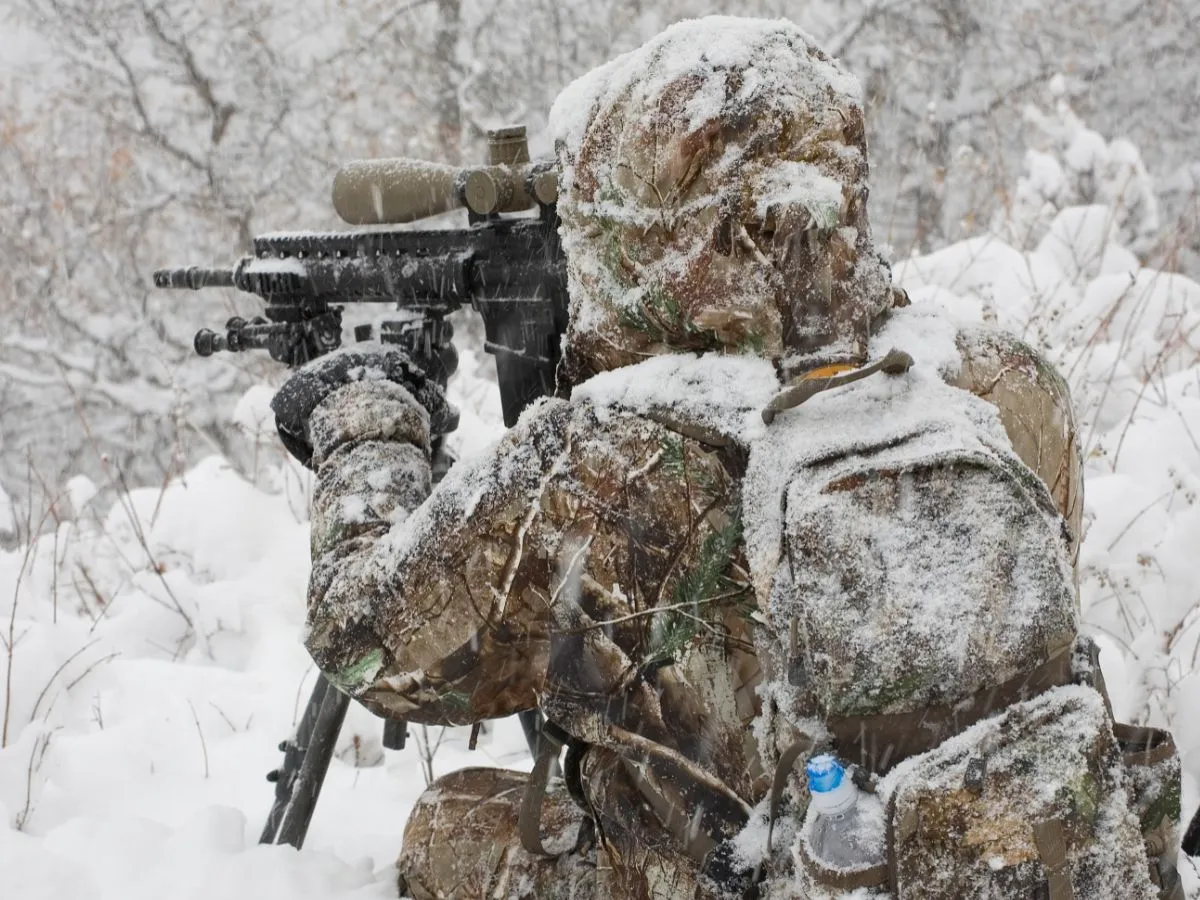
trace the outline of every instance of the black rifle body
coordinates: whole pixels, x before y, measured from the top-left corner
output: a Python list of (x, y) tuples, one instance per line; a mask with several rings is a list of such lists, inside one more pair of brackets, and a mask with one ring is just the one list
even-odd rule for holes
[(558, 238), (556, 213), (551, 205), (537, 218), (487, 218), (461, 230), (362, 230), (326, 233), (277, 233), (255, 238), (254, 253), (230, 269), (187, 268), (155, 272), (155, 284), (164, 288), (234, 287), (266, 301), (262, 317), (230, 320), (223, 334), (205, 329), (197, 334), (195, 349), (204, 356), (220, 350), (266, 349), (273, 358), (290, 366), (301, 365), (341, 346), (341, 306), (350, 303), (384, 303), (434, 322), (467, 305), (483, 318), (488, 351), (496, 356), (504, 421), (510, 427), (530, 401), (552, 393), (567, 314), (565, 261)]

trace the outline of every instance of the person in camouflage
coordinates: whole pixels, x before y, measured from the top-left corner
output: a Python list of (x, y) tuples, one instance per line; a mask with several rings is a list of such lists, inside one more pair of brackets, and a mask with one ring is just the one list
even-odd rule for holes
[[(567, 88), (551, 114), (562, 175), (559, 206), (572, 302), (559, 397), (536, 403), (490, 453), (455, 467), (431, 493), (430, 440), (448, 420), (440, 391), (396, 351), (352, 351), (321, 360), (276, 407), (282, 432), (310, 451), (315, 473), (307, 648), (332, 683), (383, 717), (454, 726), (539, 708), (551, 747), (567, 744), (562, 779), (547, 779), (548, 753), (533, 774), (474, 768), (439, 778), (413, 808), (398, 861), (402, 894), (416, 898), (616, 898), (817, 897), (852, 889), (891, 890), (895, 896), (1100, 897), (1118, 882), (1130, 897), (1152, 897), (1169, 876), (1179, 769), (1172, 755), (1157, 754), (1140, 782), (1124, 771), (1094, 663), (1078, 647), (1074, 575), (1082, 508), (1079, 446), (1065, 383), (1031, 348), (1004, 334), (957, 326), (937, 309), (909, 306), (871, 240), (863, 106), (857, 82), (790, 22), (721, 18), (682, 23)], [(829, 872), (804, 849), (805, 788), (792, 766), (814, 748), (835, 749), (886, 804), (879, 862), (861, 872)], [(1133, 812), (1160, 839), (1150, 867)], [(1038, 793), (1037, 771), (1051, 772), (1070, 789)], [(953, 767), (984, 758), (966, 783)], [(946, 793), (945, 776), (968, 786)]]

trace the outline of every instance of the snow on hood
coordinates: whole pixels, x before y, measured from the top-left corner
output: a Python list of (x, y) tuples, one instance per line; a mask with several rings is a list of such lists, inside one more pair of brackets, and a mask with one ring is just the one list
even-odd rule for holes
[(875, 251), (866, 212), (867, 159), (861, 93), (857, 80), (821, 51), (809, 36), (788, 21), (716, 17), (680, 22), (637, 49), (577, 80), (560, 95), (552, 110), (550, 126), (563, 171), (559, 207), (567, 260), (572, 312), (565, 353), (574, 382), (661, 353), (723, 349), (794, 361), (797, 366), (863, 361), (870, 324), (892, 303), (888, 272)]

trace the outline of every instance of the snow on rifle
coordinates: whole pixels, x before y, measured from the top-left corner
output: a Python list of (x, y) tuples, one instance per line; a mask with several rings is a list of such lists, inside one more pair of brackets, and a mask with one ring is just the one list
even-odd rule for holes
[(222, 333), (202, 328), (195, 337), (195, 350), (204, 357), (219, 351), (267, 350), (273, 358), (293, 368), (341, 346), (342, 303), (387, 303), (421, 317), (417, 322), (385, 323), (379, 337), (432, 360), (450, 352), (451, 329), (443, 317), (468, 304), (482, 316), (486, 335), (485, 349), (496, 356), (504, 418), (510, 427), (529, 401), (552, 392), (567, 315), (565, 261), (557, 233), (557, 172), (552, 162), (529, 162), (523, 126), (489, 133), (490, 165), (459, 168), (413, 159), (358, 161), (343, 166), (333, 181), (333, 205), (343, 220), (356, 225), (405, 224), (465, 206), (469, 227), (449, 230), (366, 229), (337, 232), (278, 232), (255, 237), (253, 253), (227, 269), (189, 268), (156, 270), (154, 281), (159, 288), (234, 287), (266, 301), (262, 317), (229, 319)]

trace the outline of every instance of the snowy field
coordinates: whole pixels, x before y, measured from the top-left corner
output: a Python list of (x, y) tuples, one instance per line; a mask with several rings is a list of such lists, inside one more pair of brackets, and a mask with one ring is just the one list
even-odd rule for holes
[[(404, 752), (383, 751), (381, 722), (357, 706), (350, 710), (304, 851), (255, 844), (274, 794), (264, 775), (282, 761), (276, 745), (291, 733), (317, 674), (300, 643), (308, 565), (306, 475), (276, 451), (272, 431), (261, 431), (264, 463), (253, 482), (213, 457), (165, 488), (133, 490), (110, 510), (93, 509), (87, 482), (72, 482), (64, 498), (79, 514), (36, 545), (0, 555), (0, 666), (4, 666), (3, 748), (0, 752), (0, 869), (4, 898), (203, 898), (207, 900), (396, 897), (394, 859), (408, 810), (427, 782), (421, 729), (414, 725)], [(528, 768), (531, 763), (516, 719), (498, 724), (468, 753), (468, 729), (428, 730), (434, 774), (470, 765)], [(271, 391), (264, 388), (245, 397), (235, 414), (252, 430), (265, 420)], [(498, 403), (494, 422), (464, 414), (464, 441), (487, 442), (500, 432)], [(466, 375), (454, 397), (468, 411), (495, 387)]]
[[(0, 761), (0, 865), (6, 898), (201, 898), (205, 900), (393, 897), (394, 861), (407, 811), (429, 776), (466, 765), (528, 766), (516, 720), (497, 724), (475, 753), (466, 751), (466, 729), (447, 731), (429, 763), (416, 728), (405, 752), (382, 751), (380, 722), (358, 708), (351, 709), (304, 851), (255, 845), (273, 793), (263, 775), (280, 762), (276, 744), (290, 733), (315, 674), (300, 644), (308, 556), (305, 475), (278, 452), (263, 418), (270, 392), (263, 387), (244, 398), (234, 415), (250, 430), (260, 429), (261, 463), (246, 474), (213, 457), (170, 485), (129, 490), (111, 509), (97, 508), (92, 484), (72, 481), (60, 506), (74, 512), (37, 543), (0, 555), (0, 666), (4, 667)], [(997, 321), (1043, 349), (1069, 377), (1082, 425), (1087, 471), (1086, 535), (1081, 562), (1085, 626), (1103, 645), (1102, 660), (1118, 716), (1173, 728), (1183, 756), (1185, 816), (1200, 799), (1200, 402), (1200, 370), (1192, 335), (1200, 321), (1200, 286), (1180, 277), (1139, 269), (1135, 258), (1112, 240), (1110, 209), (1094, 206), (1063, 209), (1032, 251), (1021, 252), (995, 238), (976, 239), (897, 266), (897, 278), (917, 303), (941, 303), (965, 321)], [(468, 354), (454, 397), (463, 408), (463, 452), (476, 452), (499, 432), (497, 402)], [(1200, 877), (1184, 862), (1189, 896), (1200, 896)], [(0, 510), (36, 526), (42, 513)]]

